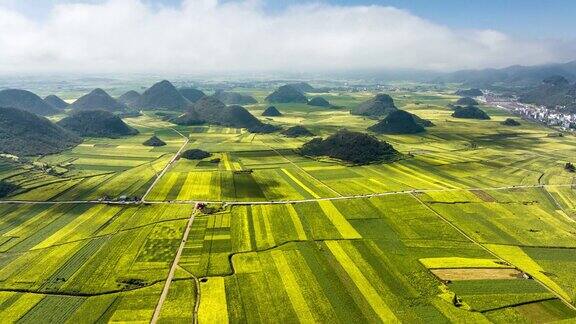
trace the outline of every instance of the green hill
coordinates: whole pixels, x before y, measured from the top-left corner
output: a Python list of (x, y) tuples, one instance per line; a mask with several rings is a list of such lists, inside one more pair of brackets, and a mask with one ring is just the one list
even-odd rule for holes
[(516, 120), (512, 118), (508, 118), (500, 123), (503, 125), (508, 126), (519, 126), (522, 124)]
[(466, 106), (475, 106), (480, 104), (474, 99), (469, 97), (464, 97), (459, 99), (458, 99), (455, 104), (457, 105)]
[(307, 103), (308, 101), (305, 95), (301, 92), (296, 89), (292, 86), (288, 85), (283, 85), (266, 97), (266, 101), (273, 103)]
[(325, 107), (330, 107), (331, 105), (327, 100), (322, 97), (313, 97), (308, 103), (308, 105), (312, 106)]
[(228, 92), (220, 90), (215, 92), (213, 96), (224, 103), (229, 105), (233, 104), (244, 105), (254, 104), (258, 101), (253, 97), (249, 95), (239, 94), (241, 93)]
[(0, 107), (10, 107), (30, 112), (38, 115), (47, 116), (57, 114), (59, 110), (50, 105), (37, 95), (29, 91), (17, 89), (6, 89), (0, 91)]
[(200, 117), (199, 113), (193, 109), (189, 109), (187, 112), (181, 115), (174, 118), (168, 119), (172, 122), (178, 125), (185, 126), (201, 125), (206, 123), (206, 121)]
[(187, 113), (175, 119), (174, 122), (181, 125), (190, 125), (189, 121), (204, 121), (205, 123), (229, 127), (242, 128), (247, 128), (249, 131), (259, 133), (267, 133), (278, 129), (277, 127), (269, 125), (263, 123), (255, 117), (247, 110), (243, 107), (238, 105), (227, 106), (216, 98), (209, 96), (202, 98), (190, 107)]
[(163, 110), (172, 110), (183, 111), (191, 104), (168, 80), (164, 80), (155, 84), (144, 92), (141, 97), (139, 104), (140, 107), (144, 109)]
[(405, 111), (401, 110), (398, 110), (391, 112), (382, 120), (376, 124), (368, 128), (368, 130), (378, 133), (385, 134), (413, 134), (420, 133), (425, 131), (424, 127), (418, 123), (414, 115)]
[(0, 180), (0, 198), (4, 198), (11, 195), (21, 188), (20, 186), (9, 182), (4, 180)]
[(576, 84), (572, 84), (564, 77), (556, 75), (545, 79), (536, 87), (527, 91), (520, 95), (519, 101), (526, 103), (535, 104), (540, 106), (544, 106), (552, 108), (561, 107), (572, 112), (576, 112)]
[(143, 143), (144, 146), (150, 146), (155, 147), (164, 146), (167, 144), (155, 135), (153, 136), (144, 142)]
[(284, 136), (291, 137), (307, 137), (314, 136), (314, 134), (306, 128), (304, 126), (296, 125), (298, 126), (293, 126), (286, 129), (281, 132)]
[(470, 119), (489, 120), (490, 118), (487, 114), (486, 112), (475, 106), (469, 106), (463, 107), (459, 106), (455, 106), (455, 109), (452, 115), (452, 117), (459, 118)]
[(193, 103), (197, 102), (200, 98), (207, 96), (206, 95), (203, 91), (193, 88), (181, 88), (177, 91), (184, 97), (189, 101)]
[(375, 137), (364, 133), (354, 132), (346, 130), (341, 130), (325, 139), (316, 138), (303, 145), (298, 151), (301, 154), (307, 156), (325, 156), (356, 164), (366, 164), (374, 162), (387, 161), (394, 160), (399, 154), (391, 145), (386, 142), (379, 140)]
[(56, 124), (83, 137), (101, 137), (116, 138), (118, 137), (138, 134), (137, 130), (127, 125), (117, 116), (108, 111), (100, 110), (82, 110), (76, 112), (69, 116), (61, 120)]
[(421, 126), (426, 128), (429, 127), (434, 127), (435, 125), (432, 121), (425, 119), (422, 118), (414, 114), (412, 114), (413, 117), (417, 124)]
[(273, 106), (269, 106), (262, 114), (262, 116), (273, 117), (283, 116), (282, 115), (282, 114), (277, 108)]
[(69, 105), (68, 103), (63, 100), (59, 97), (55, 95), (49, 95), (43, 99), (44, 101), (53, 107), (60, 110), (67, 108)]
[(364, 116), (381, 117), (386, 115), (389, 113), (398, 109), (394, 104), (393, 99), (389, 95), (385, 94), (377, 94), (375, 97), (362, 103), (355, 108), (351, 110), (351, 115), (359, 115)]
[(288, 84), (287, 85), (292, 87), (302, 93), (304, 93), (315, 92), (315, 88), (308, 83), (306, 82), (297, 82)]
[(0, 108), (0, 153), (5, 153), (20, 156), (33, 156), (50, 154), (59, 152), (73, 147), (80, 143), (81, 139), (74, 134), (53, 123), (45, 118), (23, 110), (12, 108)]
[(181, 157), (186, 159), (193, 160), (200, 160), (211, 156), (211, 153), (198, 149), (190, 149), (183, 152), (182, 151)]
[(119, 97), (116, 99), (120, 102), (124, 104), (130, 108), (134, 109), (138, 108), (138, 106), (141, 96), (141, 94), (136, 91), (132, 90), (130, 90)]
[(476, 88), (472, 88), (468, 89), (460, 89), (455, 92), (456, 95), (464, 97), (475, 97), (482, 96), (483, 94), (481, 90)]
[(79, 111), (84, 110), (104, 110), (114, 112), (120, 111), (124, 111), (129, 108), (124, 104), (111, 97), (110, 95), (103, 90), (98, 88), (85, 95), (81, 97), (69, 106), (69, 108)]

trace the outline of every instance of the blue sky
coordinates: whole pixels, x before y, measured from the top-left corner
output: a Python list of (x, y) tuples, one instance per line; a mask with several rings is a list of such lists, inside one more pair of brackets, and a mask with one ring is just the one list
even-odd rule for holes
[(354, 0), (333, 0), (329, 2), (345, 5), (356, 4), (373, 4), (388, 5), (408, 10), (416, 15), (454, 28), (475, 29), (491, 28), (518, 36), (564, 38), (576, 38), (576, 0), (570, 0), (386, 0), (376, 1)]
[[(450, 27), (467, 29), (472, 28), (484, 29), (491, 28), (517, 35), (526, 35), (532, 37), (543, 37), (576, 38), (576, 0), (571, 0), (326, 0), (325, 2), (340, 5), (377, 5), (392, 6), (409, 11), (416, 15)], [(277, 8), (294, 3), (302, 3), (308, 0), (274, 0), (268, 2), (270, 6)], [(162, 0), (168, 3), (174, 4), (181, 2), (178, 0)]]

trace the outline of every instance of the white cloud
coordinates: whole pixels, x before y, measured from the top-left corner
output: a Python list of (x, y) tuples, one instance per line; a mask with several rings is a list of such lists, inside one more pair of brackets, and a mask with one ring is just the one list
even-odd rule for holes
[(404, 68), (446, 70), (500, 66), (515, 64), (535, 64), (564, 59), (550, 42), (517, 40), (495, 30), (455, 30), (429, 22), (405, 11), (383, 6), (338, 6), (323, 4), (296, 5), (276, 14), (265, 13), (262, 2), (254, 0), (221, 3), (216, 0), (185, 0), (180, 8), (166, 7), (153, 9), (140, 0), (110, 0), (99, 4), (56, 4), (46, 19), (35, 21), (5, 7), (0, 8), (0, 72), (156, 72), (187, 73), (243, 71), (327, 71), (334, 70)]

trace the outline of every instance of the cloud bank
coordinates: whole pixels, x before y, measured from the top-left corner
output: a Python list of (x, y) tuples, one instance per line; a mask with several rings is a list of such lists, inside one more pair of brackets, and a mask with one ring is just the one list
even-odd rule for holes
[(185, 0), (181, 7), (152, 7), (139, 0), (109, 0), (98, 4), (73, 3), (54, 5), (46, 20), (36, 21), (6, 7), (0, 9), (0, 73), (27, 72), (86, 72), (95, 73), (128, 72), (195, 73), (257, 71), (287, 71), (291, 72), (352, 70), (357, 69), (413, 69), (452, 70), (466, 68), (499, 67), (514, 64), (536, 64), (565, 59), (555, 43), (514, 39), (496, 30), (454, 30), (417, 17), (409, 12), (390, 7), (376, 6), (340, 6), (317, 3), (291, 6), (281, 12), (272, 14), (265, 11), (262, 1), (239, 1), (222, 3), (216, 0)]

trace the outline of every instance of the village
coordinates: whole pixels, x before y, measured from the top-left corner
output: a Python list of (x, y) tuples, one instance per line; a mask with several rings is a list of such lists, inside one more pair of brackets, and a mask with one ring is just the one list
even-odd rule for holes
[(576, 131), (576, 114), (567, 112), (562, 112), (562, 107), (556, 107), (553, 109), (549, 107), (523, 103), (518, 101), (517, 96), (505, 97), (483, 89), (484, 95), (478, 98), (480, 102), (500, 108), (505, 109), (525, 119), (537, 122), (547, 126), (556, 127), (563, 131)]

